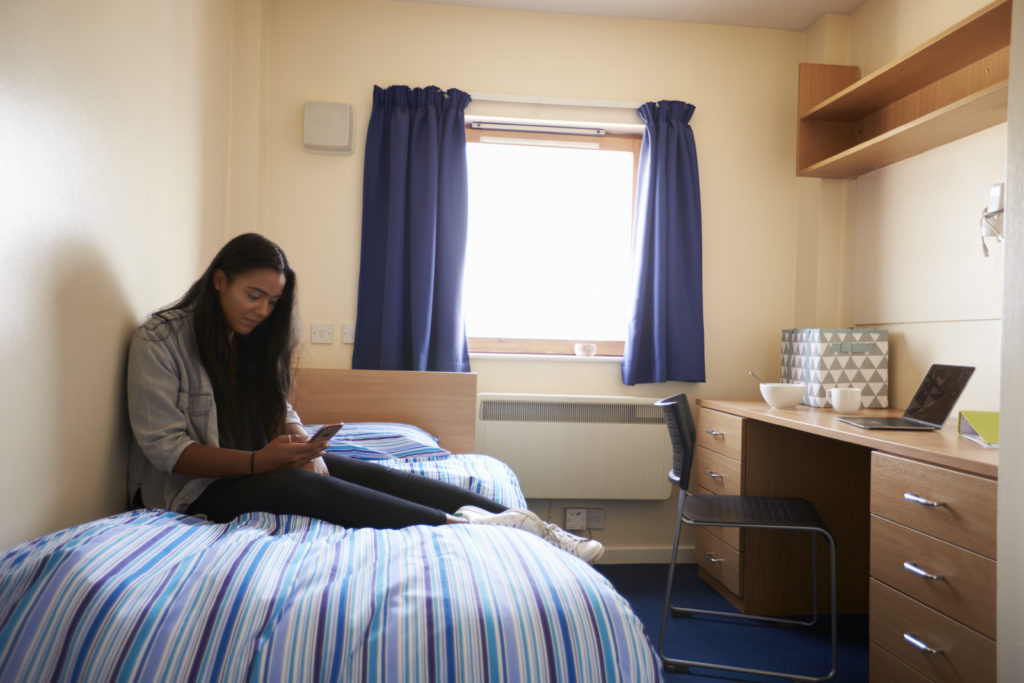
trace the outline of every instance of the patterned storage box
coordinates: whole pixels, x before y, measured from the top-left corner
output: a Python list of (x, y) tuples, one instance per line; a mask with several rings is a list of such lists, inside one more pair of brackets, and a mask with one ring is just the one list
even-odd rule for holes
[(888, 408), (888, 331), (880, 329), (783, 329), (781, 347), (781, 376), (783, 381), (806, 382), (809, 386), (802, 403), (817, 407), (827, 407), (826, 391), (835, 386), (861, 387), (863, 408)]

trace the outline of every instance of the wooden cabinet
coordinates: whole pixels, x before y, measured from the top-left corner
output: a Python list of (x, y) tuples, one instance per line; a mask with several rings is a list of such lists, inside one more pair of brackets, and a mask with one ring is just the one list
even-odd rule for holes
[[(699, 407), (697, 418), (698, 433), (689, 490), (700, 494), (739, 495), (742, 490), (743, 418)], [(695, 527), (695, 558), (703, 576), (725, 589), (727, 597), (735, 604), (743, 594), (743, 579), (742, 530), (734, 527)]]
[[(794, 496), (813, 502), (837, 540), (839, 611), (848, 614), (868, 614), (870, 629), (870, 678), (875, 683), (915, 681), (995, 681), (996, 654), (996, 518), (998, 449), (987, 449), (959, 436), (954, 424), (933, 432), (865, 430), (840, 422), (834, 412), (801, 405), (791, 409), (770, 409), (763, 402), (703, 399), (697, 401), (698, 460), (690, 488), (720, 494), (737, 492), (747, 495)], [(796, 534), (749, 529), (730, 539), (704, 527), (694, 538), (701, 575), (741, 612), (757, 614), (809, 614), (810, 554), (805, 539), (795, 539)], [(819, 605), (827, 604), (826, 579), (819, 574)], [(706, 551), (721, 562), (700, 561)], [(903, 634), (923, 644), (916, 648)]]
[[(868, 452), (859, 447), (698, 406), (695, 461), (690, 482), (691, 492), (727, 495), (774, 495), (806, 498), (813, 503), (836, 536), (844, 541), (838, 545), (839, 602), (841, 611), (859, 613), (867, 611), (867, 492), (869, 471)], [(811, 546), (808, 536), (785, 531), (705, 527), (694, 531), (695, 556), (700, 575), (740, 611), (751, 614), (779, 615), (810, 614), (813, 609)], [(828, 605), (827, 548), (825, 542), (818, 542), (818, 605)]]
[(696, 445), (734, 459), (741, 461), (743, 449), (743, 418), (727, 413), (715, 410), (699, 408), (697, 421), (699, 425), (697, 432)]
[[(930, 608), (872, 579), (870, 610), (871, 643), (890, 653), (900, 652), (898, 659), (931, 681), (942, 682), (982, 683), (996, 680), (996, 647), (995, 642)], [(906, 641), (908, 635), (918, 640), (921, 647), (915, 647)], [(883, 682), (873, 672), (876, 666), (871, 661), (872, 681)]]
[(871, 524), (870, 637), (872, 644), (872, 680), (886, 680), (876, 675), (875, 654), (889, 666), (891, 657), (933, 681), (995, 681), (996, 664), (996, 480), (874, 451), (871, 468)]
[(852, 178), (1006, 121), (1012, 0), (997, 0), (905, 56), (861, 79), (858, 67), (822, 64), (800, 64), (798, 109), (797, 175), (828, 178)]

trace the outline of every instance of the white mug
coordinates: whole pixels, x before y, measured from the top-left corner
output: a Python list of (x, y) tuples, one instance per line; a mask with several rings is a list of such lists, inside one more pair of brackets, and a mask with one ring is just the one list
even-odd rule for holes
[(826, 391), (826, 398), (832, 406), (835, 411), (839, 413), (853, 413), (859, 410), (861, 406), (861, 389), (858, 387), (834, 387)]

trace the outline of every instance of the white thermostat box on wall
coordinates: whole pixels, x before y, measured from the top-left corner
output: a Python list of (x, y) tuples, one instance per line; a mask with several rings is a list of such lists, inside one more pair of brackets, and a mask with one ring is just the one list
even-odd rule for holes
[(304, 112), (304, 146), (307, 151), (334, 154), (350, 154), (352, 150), (352, 135), (351, 104), (317, 101), (306, 101)]

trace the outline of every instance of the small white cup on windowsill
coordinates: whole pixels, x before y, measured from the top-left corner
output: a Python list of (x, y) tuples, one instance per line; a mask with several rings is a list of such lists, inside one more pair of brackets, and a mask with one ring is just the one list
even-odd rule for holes
[(832, 406), (834, 411), (841, 414), (848, 414), (857, 412), (861, 406), (861, 388), (857, 387), (834, 387), (826, 391), (826, 398)]
[(597, 347), (596, 343), (576, 343), (574, 346), (574, 352), (577, 357), (591, 357), (596, 355)]

